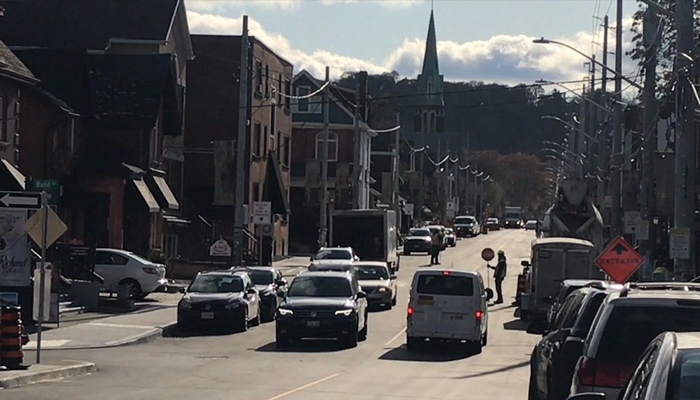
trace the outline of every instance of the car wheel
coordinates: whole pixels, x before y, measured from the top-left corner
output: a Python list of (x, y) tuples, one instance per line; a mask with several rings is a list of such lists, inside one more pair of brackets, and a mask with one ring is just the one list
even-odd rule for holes
[(366, 314), (365, 316), (365, 320), (364, 327), (359, 331), (358, 335), (358, 339), (359, 341), (363, 341), (367, 340), (368, 332), (368, 319)]
[(409, 251), (404, 250), (403, 254), (408, 256), (409, 255), (412, 253)]
[(481, 341), (482, 346), (486, 346), (488, 342), (488, 329), (484, 334)]
[(482, 344), (482, 340), (478, 340), (470, 343), (469, 344), (471, 351), (474, 355), (481, 354), (483, 345)]
[(397, 295), (396, 293), (391, 301), (391, 304), (392, 306), (396, 306), (397, 304)]
[(285, 334), (278, 332), (276, 334), (276, 343), (275, 343), (277, 348), (284, 348), (289, 346), (290, 344), (290, 340), (288, 334)]
[(406, 348), (408, 352), (412, 352), (417, 350), (419, 343), (419, 339), (414, 337), (407, 336), (406, 339)]
[(534, 372), (532, 366), (530, 369), (530, 375), (528, 389), (528, 400), (540, 400), (537, 387), (537, 383), (536, 381)]
[(127, 287), (128, 293), (128, 298), (131, 299), (139, 300), (145, 297), (142, 292), (141, 286), (136, 280), (132, 279), (123, 279), (119, 284)]
[(345, 340), (347, 347), (352, 348), (357, 347), (359, 339), (359, 334), (357, 330), (353, 332), (349, 333)]
[(259, 306), (256, 317), (251, 321), (251, 326), (259, 326), (261, 322), (261, 309)]
[(249, 311), (245, 310), (240, 315), (238, 320), (234, 323), (236, 333), (237, 332), (246, 332), (248, 329), (248, 312)]
[(276, 313), (277, 311), (276, 302), (272, 302), (268, 311), (267, 314), (266, 322), (271, 322), (275, 320)]

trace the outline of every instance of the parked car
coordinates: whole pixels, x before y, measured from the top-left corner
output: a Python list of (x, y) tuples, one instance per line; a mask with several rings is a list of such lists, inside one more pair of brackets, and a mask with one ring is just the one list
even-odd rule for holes
[[(444, 235), (445, 231), (445, 227), (441, 225), (429, 225), (426, 227), (431, 233), (431, 235), (437, 233), (442, 232)], [(447, 248), (447, 244), (445, 240), (443, 240), (442, 250), (444, 250)]]
[(524, 225), (525, 229), (528, 230), (536, 230), (538, 225), (538, 221), (536, 220), (528, 220)]
[(481, 232), (481, 228), (477, 219), (473, 216), (457, 216), (453, 222), (453, 226), (457, 236), (462, 238), (469, 237), (473, 237), (478, 236)]
[(343, 264), (348, 265), (360, 260), (352, 247), (321, 247), (315, 256), (311, 257), (310, 261), (311, 261), (310, 267), (319, 267), (330, 264), (335, 265), (341, 265)]
[(700, 284), (667, 282), (629, 284), (620, 292), (608, 294), (597, 315), (587, 338), (578, 345), (583, 347), (582, 355), (577, 364), (571, 387), (572, 394), (591, 392), (601, 392), (609, 399), (616, 399), (634, 371), (634, 367), (637, 361), (643, 354), (645, 349), (656, 336), (665, 331), (687, 332), (700, 330)]
[(237, 331), (246, 331), (250, 325), (259, 325), (261, 311), (259, 295), (249, 274), (244, 271), (227, 271), (200, 272), (189, 285), (178, 305), (177, 316), (177, 326), (182, 329), (198, 327), (219, 326), (230, 327)]
[(455, 247), (456, 247), (457, 244), (456, 237), (454, 230), (451, 228), (445, 228), (445, 242), (446, 246)]
[(316, 272), (306, 271), (299, 274), (291, 283), (285, 299), (278, 309), (276, 320), (276, 345), (284, 348), (295, 340), (309, 338), (334, 338), (352, 347), (356, 347), (358, 342), (367, 339), (368, 325), (367, 295), (363, 292), (355, 275), (348, 272)]
[[(554, 296), (548, 296), (544, 298), (544, 302), (551, 305), (549, 312), (547, 314), (547, 323), (552, 324), (557, 314), (565, 300), (572, 292), (584, 287), (591, 286), (603, 289), (612, 285), (612, 283), (599, 280), (573, 279), (567, 279), (560, 283), (557, 291)], [(618, 285), (618, 289), (622, 289), (622, 286)]]
[(398, 287), (396, 282), (397, 276), (391, 274), (385, 263), (376, 261), (371, 261), (367, 262), (359, 262), (354, 264), (355, 274), (363, 292), (367, 293), (367, 301), (370, 306), (383, 306), (387, 309), (391, 309), (397, 302)]
[(433, 341), (451, 341), (458, 342), (465, 341), (472, 347), (473, 353), (480, 353), (487, 343), (488, 333), (488, 308), (487, 303), (493, 296), (492, 290), (485, 288), (482, 276), (479, 272), (448, 269), (421, 268), (415, 273), (412, 281), (407, 312), (406, 344), (407, 350), (413, 351), (427, 339)]
[(597, 286), (591, 286), (578, 289), (568, 295), (550, 323), (544, 321), (531, 323), (528, 327), (527, 332), (533, 334), (540, 334), (544, 337), (534, 348), (530, 361), (530, 377), (528, 395), (528, 400), (564, 400), (569, 393), (570, 385), (576, 363), (581, 355), (581, 348), (575, 344), (579, 340), (584, 340), (590, 329), (596, 314), (607, 295), (615, 291), (621, 290), (622, 286), (618, 285), (613, 287)]
[(404, 240), (403, 255), (409, 255), (413, 252), (425, 252), (430, 254), (432, 242), (431, 241), (431, 233), (429, 229), (425, 228), (411, 228)]
[(166, 270), (164, 265), (152, 262), (132, 252), (126, 250), (103, 248), (98, 248), (95, 252), (95, 272), (104, 279), (101, 289), (104, 290), (115, 291), (117, 286), (122, 285), (127, 287), (130, 298), (137, 299), (143, 299), (150, 293), (163, 286), (167, 285), (167, 279), (165, 279), (165, 274)]
[(500, 223), (498, 218), (488, 218), (486, 221), (486, 226), (488, 230), (500, 230)]
[(268, 322), (274, 320), (279, 305), (282, 302), (287, 288), (287, 282), (280, 271), (274, 267), (264, 266), (248, 266), (244, 268), (235, 267), (231, 270), (242, 270), (247, 271), (260, 295), (261, 303), (261, 318), (263, 322)]

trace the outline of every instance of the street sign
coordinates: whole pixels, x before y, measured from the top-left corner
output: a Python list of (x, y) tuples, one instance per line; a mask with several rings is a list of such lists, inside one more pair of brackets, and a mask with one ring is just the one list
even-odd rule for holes
[(274, 224), (265, 224), (263, 225), (258, 225), (256, 228), (256, 235), (260, 237), (274, 237)]
[(484, 248), (482, 251), (481, 255), (482, 259), (488, 262), (489, 262), (494, 259), (495, 255), (495, 253), (493, 249), (489, 248)]
[(406, 203), (404, 207), (404, 214), (407, 215), (413, 215), (414, 213), (414, 204), (412, 203)]
[(29, 218), (23, 226), (25, 231), (36, 244), (41, 245), (43, 238), (43, 230), (44, 212), (48, 213), (46, 241), (45, 247), (49, 247), (67, 231), (67, 226), (51, 208), (47, 207), (41, 209)]
[(672, 228), (670, 231), (670, 238), (669, 253), (671, 259), (690, 259), (690, 239), (691, 237), (689, 228)]
[(210, 246), (210, 256), (216, 256), (231, 257), (231, 247), (225, 239), (219, 239)]
[(271, 209), (271, 202), (267, 201), (257, 201), (259, 202), (254, 202), (253, 207), (252, 220), (255, 225), (269, 225), (271, 222), (271, 218), (272, 214)]
[(638, 231), (641, 219), (641, 213), (638, 211), (624, 211), (624, 230), (625, 234), (634, 234)]
[(631, 245), (624, 240), (620, 235), (614, 239), (596, 259), (595, 264), (614, 281), (621, 284), (625, 283), (643, 263), (643, 257), (634, 250)]
[(36, 192), (47, 191), (47, 201), (49, 205), (54, 206), (58, 206), (58, 200), (60, 196), (60, 184), (59, 180), (51, 179), (37, 179), (30, 181), (30, 191)]
[(3, 207), (37, 209), (41, 208), (41, 193), (27, 192), (20, 192), (0, 191), (0, 206)]

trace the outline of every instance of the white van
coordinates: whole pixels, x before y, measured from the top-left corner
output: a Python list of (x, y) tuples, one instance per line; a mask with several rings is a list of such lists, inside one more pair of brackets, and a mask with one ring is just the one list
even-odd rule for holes
[(406, 346), (410, 352), (427, 339), (434, 341), (451, 341), (460, 342), (465, 341), (471, 345), (474, 353), (480, 353), (483, 346), (487, 344), (488, 329), (488, 310), (487, 303), (493, 296), (493, 291), (485, 288), (482, 276), (477, 272), (449, 269), (420, 268), (415, 274), (411, 286), (407, 313)]

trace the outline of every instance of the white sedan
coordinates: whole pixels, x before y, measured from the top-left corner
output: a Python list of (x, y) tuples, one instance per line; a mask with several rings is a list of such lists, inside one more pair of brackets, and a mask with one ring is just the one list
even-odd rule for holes
[(164, 265), (152, 262), (130, 251), (118, 249), (98, 248), (95, 253), (95, 273), (102, 277), (104, 281), (101, 287), (102, 290), (113, 291), (120, 285), (127, 286), (129, 291), (129, 297), (136, 299), (143, 299), (150, 293), (167, 284), (165, 277), (166, 269)]

